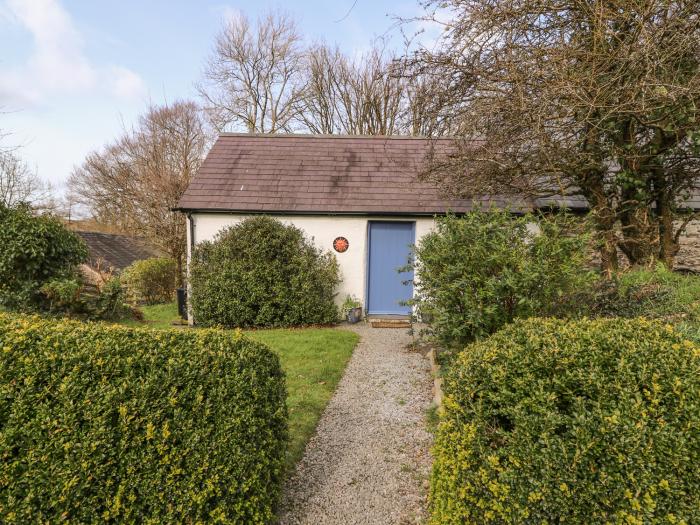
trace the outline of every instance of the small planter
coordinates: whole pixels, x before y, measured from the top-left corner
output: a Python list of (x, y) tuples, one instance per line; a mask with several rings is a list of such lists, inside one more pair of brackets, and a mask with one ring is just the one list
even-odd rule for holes
[(362, 319), (362, 307), (355, 307), (347, 311), (346, 319), (350, 324), (354, 324), (358, 322)]

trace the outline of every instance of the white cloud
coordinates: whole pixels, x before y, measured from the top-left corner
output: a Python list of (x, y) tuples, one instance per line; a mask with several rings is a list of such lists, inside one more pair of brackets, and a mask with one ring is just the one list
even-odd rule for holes
[(0, 72), (0, 97), (24, 103), (36, 103), (51, 95), (60, 94), (79, 94), (103, 90), (120, 97), (132, 97), (144, 94), (143, 80), (136, 73), (124, 67), (115, 65), (99, 66), (92, 63), (84, 53), (84, 43), (70, 16), (57, 0), (7, 0), (5, 10), (15, 23), (19, 24), (31, 33), (34, 46), (25, 64), (17, 68)]
[(240, 10), (230, 5), (226, 4), (217, 3), (209, 7), (208, 11), (219, 19), (222, 23), (226, 23), (235, 21), (239, 19), (244, 16), (244, 13)]
[(234, 22), (239, 20), (243, 17), (243, 13), (239, 9), (226, 5), (220, 7), (221, 17), (225, 22)]
[(106, 80), (111, 87), (111, 91), (115, 96), (123, 98), (136, 98), (141, 96), (145, 93), (143, 81), (140, 76), (134, 72), (126, 68), (119, 66), (111, 66), (107, 73)]

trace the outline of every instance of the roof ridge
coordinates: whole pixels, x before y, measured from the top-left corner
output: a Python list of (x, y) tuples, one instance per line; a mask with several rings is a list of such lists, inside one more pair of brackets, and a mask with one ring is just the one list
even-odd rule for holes
[(422, 141), (437, 140), (454, 140), (454, 137), (433, 137), (413, 135), (372, 135), (350, 134), (324, 134), (302, 133), (251, 133), (229, 132), (220, 132), (218, 137), (235, 137), (258, 138), (313, 138), (336, 139), (373, 139), (396, 140), (418, 140)]

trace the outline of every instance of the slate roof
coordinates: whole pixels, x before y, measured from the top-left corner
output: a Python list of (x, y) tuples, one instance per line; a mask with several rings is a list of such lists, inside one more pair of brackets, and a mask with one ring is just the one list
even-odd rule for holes
[[(448, 140), (430, 141), (424, 138), (355, 136), (222, 134), (213, 146), (199, 171), (182, 197), (177, 208), (182, 211), (285, 213), (408, 215), (432, 215), (448, 212), (463, 213), (472, 209), (472, 200), (452, 200), (443, 198), (434, 184), (418, 181), (417, 176), (431, 147), (446, 148), (452, 143)], [(481, 200), (498, 205), (508, 205), (513, 209), (523, 208), (523, 203), (490, 196)]]
[(159, 251), (136, 238), (124, 235), (78, 231), (76, 233), (84, 240), (88, 248), (89, 258), (89, 265), (94, 266), (100, 265), (104, 269), (110, 268), (117, 271), (122, 270), (136, 261), (160, 255)]
[[(226, 133), (221, 135), (212, 148), (199, 171), (183, 195), (176, 209), (181, 211), (310, 214), (432, 215), (448, 212), (463, 213), (473, 209), (473, 200), (445, 199), (434, 184), (418, 181), (417, 176), (424, 164), (430, 148), (445, 151), (452, 147), (452, 139), (433, 140), (415, 137), (269, 134), (244, 134)], [(552, 206), (586, 211), (588, 205), (583, 197), (553, 197), (531, 200), (490, 196), (483, 198), (481, 202), (507, 207), (516, 212)], [(696, 192), (684, 204), (690, 209), (700, 210), (700, 192)]]

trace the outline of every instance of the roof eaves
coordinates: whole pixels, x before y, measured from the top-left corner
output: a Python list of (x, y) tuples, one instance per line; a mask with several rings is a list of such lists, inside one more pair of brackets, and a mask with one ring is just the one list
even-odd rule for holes
[[(171, 211), (175, 211), (190, 214), (194, 213), (201, 214), (225, 214), (264, 215), (295, 215), (318, 216), (412, 216), (428, 217), (441, 216), (449, 214), (462, 215), (469, 212), (468, 210), (456, 211), (451, 209), (436, 211), (378, 211), (374, 210), (342, 211), (304, 210), (258, 210), (242, 209), (220, 208), (182, 208), (171, 208)], [(521, 210), (514, 210), (512, 214), (519, 215), (526, 213)]]

